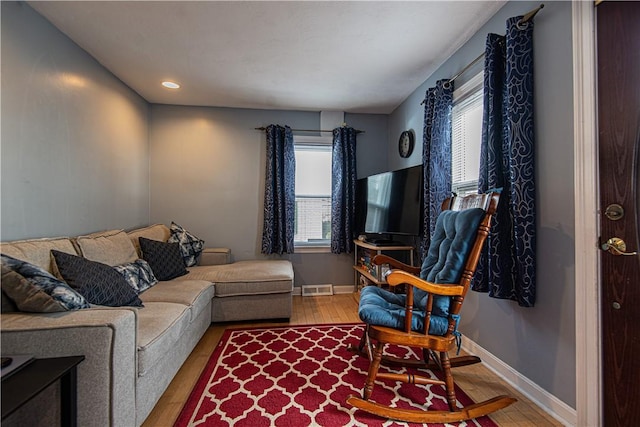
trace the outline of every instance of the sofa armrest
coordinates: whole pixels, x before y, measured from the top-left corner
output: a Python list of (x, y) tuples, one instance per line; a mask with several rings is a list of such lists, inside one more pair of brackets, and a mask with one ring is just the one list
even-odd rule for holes
[(231, 250), (227, 248), (205, 248), (202, 253), (199, 259), (198, 265), (205, 266), (210, 265), (214, 265), (229, 264), (231, 261)]
[(1, 342), (3, 355), (18, 354), (29, 354), (39, 358), (84, 355), (85, 359), (77, 368), (78, 425), (87, 426), (104, 426), (108, 425), (127, 426), (135, 426), (136, 414), (136, 380), (137, 376), (136, 361), (137, 348), (136, 341), (137, 315), (135, 309), (125, 308), (93, 308), (89, 309), (59, 313), (1, 313)]

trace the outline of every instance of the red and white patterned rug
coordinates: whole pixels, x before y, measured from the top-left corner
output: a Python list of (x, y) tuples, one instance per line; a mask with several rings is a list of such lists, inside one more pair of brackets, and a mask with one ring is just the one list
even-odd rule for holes
[[(387, 420), (358, 410), (345, 403), (349, 394), (360, 395), (365, 381), (369, 363), (367, 359), (347, 350), (348, 345), (357, 345), (364, 328), (364, 324), (334, 324), (329, 325), (240, 329), (230, 329), (225, 332), (199, 379), (175, 424), (176, 427), (193, 426), (381, 426), (397, 426), (416, 425)], [(372, 396), (373, 401), (398, 407), (419, 407), (415, 402), (429, 402), (433, 410), (448, 410), (443, 387), (436, 385), (422, 386), (377, 381)], [(488, 427), (497, 425), (487, 417), (450, 425)], [(400, 357), (419, 357), (413, 349), (399, 348), (393, 352)], [(456, 393), (459, 403), (465, 406), (474, 402), (458, 387)], [(404, 372), (404, 367), (393, 371)]]

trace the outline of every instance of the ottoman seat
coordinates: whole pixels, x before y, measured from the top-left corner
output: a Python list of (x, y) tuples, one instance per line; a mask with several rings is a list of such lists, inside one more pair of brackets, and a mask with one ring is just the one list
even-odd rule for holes
[(230, 264), (211, 266), (196, 266), (189, 268), (189, 273), (183, 278), (188, 279), (206, 280), (215, 283), (215, 297), (225, 297), (249, 295), (259, 295), (283, 293), (291, 293), (294, 275), (291, 263), (287, 261), (269, 260), (270, 261), (252, 260), (248, 261), (238, 261)]

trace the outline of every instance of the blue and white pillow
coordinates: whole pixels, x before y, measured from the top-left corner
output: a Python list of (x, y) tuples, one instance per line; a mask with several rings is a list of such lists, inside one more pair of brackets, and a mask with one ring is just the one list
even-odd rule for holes
[(159, 282), (153, 273), (153, 272), (148, 262), (142, 259), (137, 259), (135, 262), (118, 265), (113, 267), (117, 271), (122, 275), (128, 283), (138, 294), (150, 288)]
[(89, 308), (90, 306), (86, 299), (82, 295), (62, 281), (55, 277), (50, 273), (40, 267), (4, 254), (0, 254), (1, 260), (3, 265), (22, 276), (36, 288), (47, 294), (63, 308), (68, 311)]
[(197, 260), (204, 248), (204, 241), (172, 221), (170, 228), (171, 235), (168, 240), (169, 243), (179, 243), (181, 253), (185, 263), (185, 267), (196, 266)]

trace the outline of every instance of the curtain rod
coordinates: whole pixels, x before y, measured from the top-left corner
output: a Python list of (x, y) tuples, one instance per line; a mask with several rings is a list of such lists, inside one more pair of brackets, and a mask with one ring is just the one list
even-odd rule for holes
[(522, 19), (517, 24), (521, 25), (528, 22), (533, 19), (538, 12), (542, 9), (544, 8), (544, 4), (540, 4), (538, 7), (525, 14)]
[[(484, 51), (476, 58), (468, 64), (461, 70), (446, 82), (445, 84), (450, 84), (467, 71), (482, 59), (485, 55)], [(541, 5), (525, 14), (518, 22), (517, 25), (521, 26), (521, 25), (526, 23), (533, 19), (540, 10), (544, 8), (544, 4), (539, 4)], [(424, 104), (426, 100), (423, 100), (420, 105)]]
[[(539, 11), (544, 8), (544, 4), (539, 4), (541, 5), (527, 13), (518, 21), (517, 25), (520, 26), (532, 20)], [(485, 56), (485, 53), (483, 52), (476, 58), (459, 72), (447, 81), (449, 84), (456, 80), (459, 77), (479, 61)]]
[[(329, 130), (307, 129), (290, 129), (294, 132), (333, 132), (333, 130)], [(262, 131), (266, 130), (266, 127), (256, 127), (255, 130), (259, 130)], [(363, 133), (366, 131), (358, 130), (356, 128), (356, 133)]]

